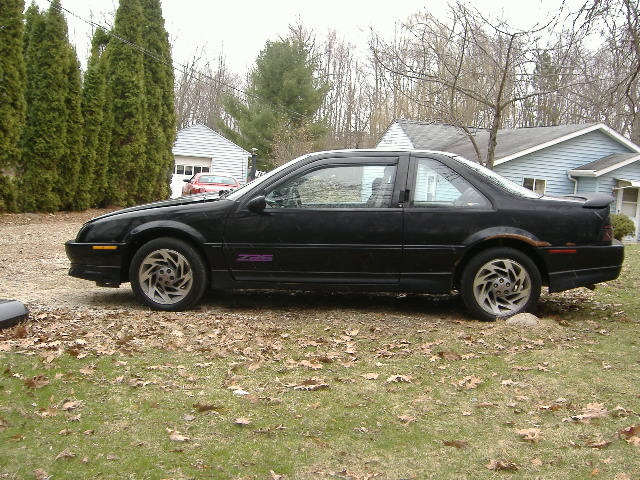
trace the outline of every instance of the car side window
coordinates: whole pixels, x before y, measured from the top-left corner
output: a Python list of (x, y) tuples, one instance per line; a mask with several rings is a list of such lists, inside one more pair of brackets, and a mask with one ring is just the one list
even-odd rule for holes
[(356, 165), (326, 165), (286, 180), (267, 191), (265, 197), (268, 208), (304, 208), (308, 209), (327, 208), (385, 208), (390, 207), (396, 170), (396, 165), (372, 164), (360, 164)]
[(459, 174), (437, 160), (421, 158), (417, 160), (415, 191), (413, 205), (415, 207), (451, 207), (484, 208), (490, 207), (490, 203), (481, 193)]

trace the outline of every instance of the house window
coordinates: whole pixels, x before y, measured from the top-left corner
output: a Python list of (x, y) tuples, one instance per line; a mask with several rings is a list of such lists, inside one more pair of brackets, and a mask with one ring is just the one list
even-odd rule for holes
[(196, 173), (209, 173), (210, 169), (206, 166), (196, 166), (192, 165), (176, 164), (174, 170), (175, 174), (180, 175), (191, 176)]
[(546, 190), (546, 180), (542, 179), (530, 178), (523, 178), (523, 186), (541, 195), (544, 195)]

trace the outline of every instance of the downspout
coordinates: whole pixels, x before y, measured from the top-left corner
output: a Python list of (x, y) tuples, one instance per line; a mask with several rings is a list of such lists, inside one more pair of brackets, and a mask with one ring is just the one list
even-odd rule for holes
[(578, 186), (578, 181), (576, 178), (572, 177), (570, 173), (568, 171), (567, 173), (567, 177), (570, 181), (574, 183), (574, 189), (573, 194), (575, 195), (577, 194)]

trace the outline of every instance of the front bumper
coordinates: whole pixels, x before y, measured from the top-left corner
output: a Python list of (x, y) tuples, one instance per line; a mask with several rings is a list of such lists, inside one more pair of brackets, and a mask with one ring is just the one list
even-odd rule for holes
[(613, 245), (597, 246), (572, 246), (559, 248), (555, 247), (548, 247), (541, 249), (543, 259), (548, 276), (549, 292), (558, 292), (584, 286), (589, 287), (599, 283), (615, 279), (620, 275), (624, 258), (624, 247), (621, 242), (615, 241)]
[(127, 254), (126, 249), (126, 244), (116, 243), (80, 243), (73, 241), (69, 241), (65, 243), (65, 250), (71, 264), (68, 274), (71, 276), (87, 280), (95, 281), (98, 285), (105, 286), (118, 286), (119, 284), (128, 280), (127, 273), (122, 267)]

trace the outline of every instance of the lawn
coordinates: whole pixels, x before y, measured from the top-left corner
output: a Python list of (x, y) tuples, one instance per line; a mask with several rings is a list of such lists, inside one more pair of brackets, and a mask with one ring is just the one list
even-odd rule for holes
[(294, 295), (286, 294), (230, 294), (213, 297), (195, 312), (163, 313), (134, 309), (57, 310), (36, 306), (29, 323), (0, 332), (0, 479), (374, 479), (467, 479), (490, 478), (531, 479), (640, 479), (640, 361), (638, 328), (640, 316), (640, 247), (629, 245), (622, 278), (591, 292), (584, 289), (541, 297), (540, 327), (512, 327), (503, 322), (483, 323), (461, 316), (458, 301), (409, 296)]

